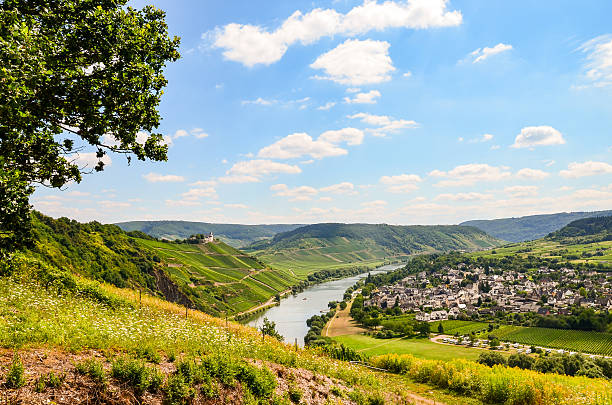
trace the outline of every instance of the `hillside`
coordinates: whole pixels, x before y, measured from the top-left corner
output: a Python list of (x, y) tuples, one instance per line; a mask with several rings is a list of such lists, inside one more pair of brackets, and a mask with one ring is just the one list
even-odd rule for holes
[(105, 225), (95, 222), (84, 224), (65, 218), (54, 219), (35, 212), (33, 219), (37, 242), (30, 255), (59, 268), (67, 269), (82, 276), (112, 284), (116, 286), (144, 289), (152, 294), (217, 315), (224, 314), (230, 315), (241, 312), (261, 304), (278, 294), (288, 290), (299, 281), (289, 273), (269, 269), (260, 261), (219, 241), (206, 244), (173, 243), (156, 241), (139, 232), (126, 233), (114, 225)]
[(258, 257), (276, 267), (303, 273), (308, 267), (327, 268), (341, 268), (356, 265), (376, 265), (386, 261), (404, 260), (408, 255), (456, 250), (474, 251), (499, 246), (502, 242), (475, 228), (459, 226), (394, 226), (382, 224), (348, 224), (330, 223), (304, 226), (288, 232), (280, 233), (270, 240), (257, 242), (248, 247), (248, 251), (253, 251)]
[(530, 405), (549, 404), (605, 404), (611, 399), (612, 386), (608, 380), (545, 374), (497, 366), (493, 368), (463, 360), (443, 362), (417, 359), (411, 356), (382, 356), (362, 359), (369, 365), (386, 372), (372, 370), (347, 362), (357, 354), (341, 346), (323, 353), (320, 349), (303, 349), (284, 344), (255, 330), (195, 311), (186, 312), (183, 307), (143, 294), (141, 301), (137, 291), (98, 284), (29, 258), (17, 255), (17, 259), (0, 274), (0, 347), (9, 349), (0, 349), (0, 374), (3, 400), (7, 403), (54, 403), (60, 405), (79, 403), (122, 404), (146, 403), (159, 404), (215, 404), (231, 402), (238, 404), (320, 404), (329, 403), (349, 405), (400, 404), (452, 404), (507, 403)]
[(612, 210), (607, 211), (587, 212), (561, 213), (545, 215), (536, 215), (517, 218), (509, 218), (489, 220), (473, 220), (464, 222), (459, 225), (472, 226), (482, 230), (490, 235), (500, 239), (512, 242), (519, 242), (538, 239), (560, 229), (573, 221), (585, 218), (607, 216), (612, 216)]
[(588, 218), (575, 221), (572, 222), (558, 231), (550, 234), (548, 238), (566, 243), (575, 242), (590, 243), (608, 241), (612, 241), (612, 216), (605, 217), (600, 217)]
[(129, 221), (115, 224), (125, 231), (140, 231), (159, 239), (185, 239), (195, 234), (204, 234), (212, 232), (215, 236), (233, 247), (243, 247), (258, 240), (270, 238), (278, 233), (289, 231), (301, 226), (302, 225), (250, 225), (228, 224), (218, 224), (199, 222), (175, 221)]

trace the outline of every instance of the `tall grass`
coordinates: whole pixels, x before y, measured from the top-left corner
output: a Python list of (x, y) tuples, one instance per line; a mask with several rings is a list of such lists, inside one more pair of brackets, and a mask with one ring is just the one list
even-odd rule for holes
[(584, 377), (572, 377), (539, 373), (534, 371), (498, 366), (490, 367), (464, 360), (440, 361), (419, 359), (411, 355), (400, 355), (388, 354), (370, 359), (371, 365), (396, 373), (405, 375), (414, 381), (426, 383), (464, 395), (476, 398), (488, 403), (516, 405), (579, 404), (612, 404), (612, 383), (602, 379), (592, 379)]

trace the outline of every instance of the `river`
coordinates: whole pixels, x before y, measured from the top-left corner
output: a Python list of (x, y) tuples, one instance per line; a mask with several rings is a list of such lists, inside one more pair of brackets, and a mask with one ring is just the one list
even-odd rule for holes
[[(327, 282), (315, 285), (296, 295), (291, 295), (287, 298), (281, 300), (280, 304), (265, 311), (249, 322), (249, 326), (259, 328), (266, 317), (271, 321), (275, 322), (277, 331), (283, 336), (286, 343), (294, 343), (296, 339), (300, 347), (304, 344), (303, 340), (309, 329), (305, 322), (312, 316), (328, 310), (328, 301), (341, 301), (346, 290), (360, 280), (367, 277), (367, 272), (356, 276)], [(383, 266), (369, 272), (373, 274), (378, 274), (388, 272), (404, 266), (405, 264)]]

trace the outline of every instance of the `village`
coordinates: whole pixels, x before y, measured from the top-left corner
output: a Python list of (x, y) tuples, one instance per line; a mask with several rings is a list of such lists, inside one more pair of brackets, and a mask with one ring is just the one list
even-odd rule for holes
[(433, 275), (422, 272), (407, 277), (392, 285), (380, 287), (364, 302), (364, 306), (376, 306), (383, 309), (387, 308), (398, 307), (404, 312), (414, 312), (417, 321), (438, 321), (452, 319), (458, 319), (462, 316), (495, 314), (499, 312), (514, 313), (537, 313), (541, 315), (569, 315), (573, 306), (598, 310), (612, 310), (612, 283), (606, 274), (593, 271), (580, 273), (568, 268), (556, 269), (541, 268), (529, 274), (512, 271), (494, 271), (462, 264), (453, 269), (447, 267)]

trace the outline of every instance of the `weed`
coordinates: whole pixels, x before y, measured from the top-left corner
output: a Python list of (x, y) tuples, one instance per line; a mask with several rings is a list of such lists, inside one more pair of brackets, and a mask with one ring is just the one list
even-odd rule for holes
[(26, 383), (25, 373), (25, 369), (20, 357), (16, 354), (15, 354), (7, 375), (5, 385), (7, 388), (11, 388), (15, 389), (24, 386)]
[(79, 374), (86, 375), (90, 377), (97, 383), (101, 385), (105, 385), (107, 381), (107, 376), (102, 363), (94, 359), (87, 359), (75, 364), (76, 372)]
[(55, 389), (60, 387), (63, 383), (66, 377), (66, 374), (62, 374), (58, 376), (51, 372), (47, 374), (41, 374), (37, 379), (35, 385), (35, 391), (40, 393), (46, 391), (47, 388), (51, 388)]
[(133, 387), (137, 394), (142, 395), (145, 391), (156, 392), (161, 386), (163, 382), (163, 376), (156, 368), (147, 366), (144, 362), (126, 357), (115, 359), (112, 364), (111, 375), (118, 380), (128, 384)]
[(290, 385), (288, 392), (289, 398), (293, 403), (297, 404), (301, 401), (303, 394), (302, 390), (297, 387), (296, 385), (292, 385), (291, 387)]
[(246, 385), (255, 396), (261, 398), (266, 398), (271, 396), (276, 386), (276, 379), (274, 374), (270, 370), (265, 367), (259, 368), (253, 365), (243, 362), (240, 366), (237, 378)]
[(331, 386), (330, 392), (334, 395), (338, 397), (343, 397), (343, 393), (341, 389), (339, 387), (335, 386), (333, 386), (332, 388)]
[(169, 376), (163, 388), (165, 395), (164, 404), (169, 405), (178, 405), (187, 404), (195, 395), (195, 391), (184, 378), (181, 374), (176, 374)]
[(144, 359), (152, 363), (157, 364), (161, 363), (161, 356), (156, 350), (149, 346), (139, 346), (135, 351), (137, 358)]

